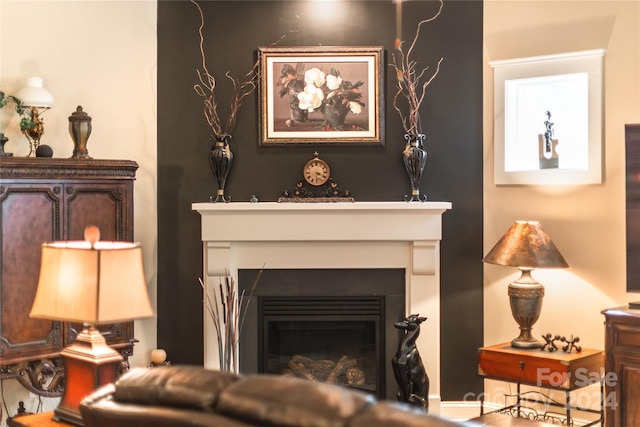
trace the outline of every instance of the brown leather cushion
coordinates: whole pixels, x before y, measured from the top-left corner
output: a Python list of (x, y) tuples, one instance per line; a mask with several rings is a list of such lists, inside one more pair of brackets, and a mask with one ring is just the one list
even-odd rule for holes
[(239, 418), (248, 420), (262, 426), (269, 425), (288, 427), (340, 427), (345, 425), (348, 420), (375, 400), (372, 396), (341, 387), (294, 378), (269, 375), (252, 375), (244, 377), (221, 392), (216, 406), (218, 411)]
[(213, 427), (255, 427), (255, 424), (251, 424), (219, 414), (204, 411), (197, 409), (162, 406), (152, 406), (130, 403), (116, 402), (110, 398), (91, 403), (85, 402), (80, 406), (84, 427)]
[(351, 427), (365, 427), (374, 426), (397, 427), (450, 427), (462, 425), (455, 422), (427, 415), (425, 412), (418, 408), (407, 404), (385, 401), (381, 401), (353, 419), (349, 425)]
[(177, 366), (175, 367), (140, 368), (133, 369), (122, 376), (116, 383), (116, 389), (113, 396), (116, 401), (152, 405), (179, 406), (190, 407), (212, 412), (220, 391), (231, 383), (240, 379), (237, 375), (225, 372), (204, 369), (196, 366)]

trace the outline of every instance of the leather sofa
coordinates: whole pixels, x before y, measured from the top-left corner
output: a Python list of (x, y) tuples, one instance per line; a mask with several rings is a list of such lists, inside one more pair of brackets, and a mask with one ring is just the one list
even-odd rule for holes
[(239, 375), (189, 366), (136, 368), (123, 375), (115, 384), (110, 384), (97, 390), (83, 400), (80, 407), (85, 427), (184, 427), (188, 426), (229, 427), (269, 426), (290, 427), (446, 427), (473, 425), (450, 421), (426, 414), (420, 410), (400, 402), (381, 401), (370, 395), (343, 387), (283, 376), (267, 375)]

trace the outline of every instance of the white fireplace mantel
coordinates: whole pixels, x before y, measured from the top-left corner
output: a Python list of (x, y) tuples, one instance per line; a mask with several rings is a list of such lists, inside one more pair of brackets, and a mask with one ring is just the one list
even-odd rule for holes
[[(192, 209), (200, 214), (202, 223), (201, 233), (204, 253), (204, 275), (208, 288), (217, 285), (219, 276), (229, 274), (237, 281), (238, 269), (264, 269), (371, 268), (405, 268), (406, 282), (405, 286), (407, 314), (416, 313), (429, 318), (422, 326), (418, 347), (430, 379), (430, 410), (435, 413), (439, 412), (440, 396), (440, 244), (442, 237), (442, 214), (451, 208), (450, 202), (422, 202), (286, 203), (264, 202), (206, 203), (193, 203)], [(205, 367), (218, 367), (216, 342), (209, 318), (205, 314)]]

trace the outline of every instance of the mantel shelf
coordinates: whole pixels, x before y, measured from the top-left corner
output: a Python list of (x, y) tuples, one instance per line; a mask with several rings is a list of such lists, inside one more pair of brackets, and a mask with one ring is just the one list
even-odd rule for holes
[(206, 203), (193, 203), (192, 208), (202, 215), (202, 240), (223, 242), (272, 241), (417, 241), (441, 240), (441, 222), (442, 214), (452, 207), (450, 202), (430, 202), (418, 203), (396, 202), (314, 203), (239, 202), (235, 203)]
[(447, 210), (451, 209), (452, 204), (449, 202), (373, 202), (333, 203), (329, 201), (325, 203), (294, 203), (262, 202), (255, 203), (247, 202), (216, 203), (206, 202), (197, 202), (192, 205), (193, 209), (202, 213), (224, 211), (222, 212), (237, 211), (244, 211), (248, 212), (257, 211), (263, 212), (268, 211), (301, 211), (305, 212), (312, 211), (387, 211), (391, 210), (400, 212), (405, 211), (430, 211), (440, 214)]

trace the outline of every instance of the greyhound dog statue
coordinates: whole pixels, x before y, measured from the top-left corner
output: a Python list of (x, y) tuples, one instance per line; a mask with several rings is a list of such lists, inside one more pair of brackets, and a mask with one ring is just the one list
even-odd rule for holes
[(397, 395), (399, 401), (405, 402), (422, 408), (428, 413), (428, 401), (429, 381), (416, 345), (416, 339), (418, 338), (420, 330), (420, 324), (428, 319), (425, 317), (419, 317), (419, 314), (412, 314), (400, 322), (394, 323), (394, 327), (404, 331), (404, 335), (399, 344), (398, 351), (392, 360), (392, 364), (395, 377), (400, 389)]

